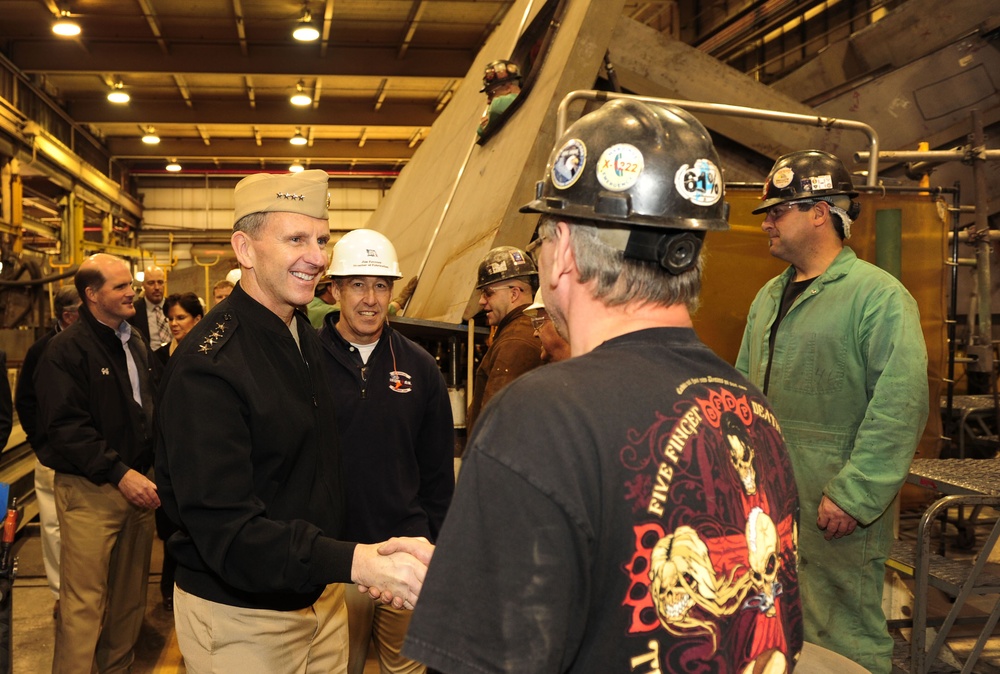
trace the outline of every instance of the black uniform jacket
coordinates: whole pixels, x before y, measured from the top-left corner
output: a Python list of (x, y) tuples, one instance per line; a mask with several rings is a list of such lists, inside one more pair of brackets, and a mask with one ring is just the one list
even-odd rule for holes
[(301, 346), (301, 353), (287, 324), (237, 286), (231, 295), (206, 315), (183, 340), (168, 362), (158, 406), (156, 478), (163, 510), (181, 528), (167, 543), (178, 564), (176, 583), (187, 592), (218, 603), (253, 608), (288, 610), (311, 606), (329, 582), (349, 582), (355, 544), (335, 540), (341, 533), (344, 507), (333, 401), (323, 374), (320, 341), (304, 314), (296, 313), (293, 324)]

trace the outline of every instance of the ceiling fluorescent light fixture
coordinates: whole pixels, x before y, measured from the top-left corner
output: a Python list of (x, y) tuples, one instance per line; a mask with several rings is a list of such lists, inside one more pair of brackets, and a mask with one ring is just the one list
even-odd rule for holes
[(176, 159), (171, 159), (169, 163), (165, 167), (166, 171), (174, 173), (182, 171), (182, 166), (178, 163)]
[(290, 144), (298, 146), (302, 146), (308, 144), (308, 139), (303, 136), (300, 129), (296, 129), (295, 133), (289, 140)]
[(72, 19), (68, 9), (61, 9), (57, 20), (52, 26), (52, 30), (54, 34), (64, 37), (72, 37), (81, 34), (81, 28), (77, 22)]
[(305, 42), (315, 41), (320, 35), (319, 31), (316, 27), (312, 20), (311, 13), (307, 6), (305, 7), (299, 20), (297, 25), (292, 34), (294, 39)]
[(300, 106), (306, 106), (312, 103), (312, 99), (310, 95), (305, 92), (304, 81), (300, 80), (296, 85), (296, 93), (291, 96), (290, 101), (293, 105)]
[(117, 104), (124, 104), (130, 102), (130, 96), (124, 89), (123, 83), (119, 80), (117, 80), (112, 85), (110, 90), (107, 95), (107, 101)]
[(144, 144), (153, 145), (159, 144), (161, 139), (156, 133), (153, 127), (146, 128), (142, 137), (142, 141)]

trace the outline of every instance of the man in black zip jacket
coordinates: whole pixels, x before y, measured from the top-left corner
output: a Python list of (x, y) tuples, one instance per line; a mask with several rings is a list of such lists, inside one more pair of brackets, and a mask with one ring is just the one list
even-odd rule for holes
[[(454, 488), (454, 428), (446, 383), (433, 357), (423, 348), (392, 329), (387, 321), (394, 280), (401, 277), (397, 255), (391, 242), (379, 232), (361, 228), (345, 235), (334, 247), (331, 269), (334, 299), (341, 307), (339, 314), (328, 315), (320, 334), (337, 416), (337, 427), (345, 473), (347, 502), (346, 537), (364, 543), (374, 543), (392, 536), (418, 536), (434, 541), (443, 522)], [(418, 674), (426, 668), (399, 655), (411, 613), (382, 604), (349, 588), (346, 594), (350, 629), (350, 674), (363, 674), (369, 643), (373, 640), (383, 674)]]
[(344, 672), (347, 660), (347, 628), (343, 583), (356, 582), (402, 607), (416, 603), (431, 545), (414, 541), (412, 549), (425, 557), (421, 561), (409, 554), (380, 555), (377, 544), (362, 545), (343, 539), (344, 496), (332, 397), (322, 369), (322, 350), (316, 332), (298, 307), (307, 304), (327, 263), (325, 247), (329, 239), (327, 174), (320, 169), (293, 175), (254, 174), (235, 186), (235, 223), (231, 243), (243, 271), (236, 288), (189, 333), (169, 361), (159, 399), (156, 472), (166, 514), (180, 527), (166, 545), (177, 561), (174, 596), (175, 624), (179, 645), (189, 674), (259, 671), (274, 674)]
[(38, 460), (55, 470), (54, 487), (61, 534), (60, 614), (57, 623), (53, 672), (90, 674), (93, 665), (99, 673), (130, 672), (144, 612), (153, 530), (153, 510), (160, 505), (156, 488), (151, 480), (153, 459), (153, 396), (155, 387), (147, 345), (126, 320), (134, 314), (132, 276), (126, 261), (111, 255), (97, 254), (82, 262), (74, 282), (82, 300), (79, 320), (54, 336), (42, 355), (34, 379), (38, 400)]

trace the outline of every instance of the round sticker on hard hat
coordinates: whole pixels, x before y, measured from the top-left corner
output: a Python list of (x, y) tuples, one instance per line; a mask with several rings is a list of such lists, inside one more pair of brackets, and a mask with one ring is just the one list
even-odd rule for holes
[(682, 197), (698, 206), (709, 206), (715, 204), (722, 197), (722, 183), (719, 170), (713, 162), (708, 159), (698, 159), (693, 165), (682, 165), (675, 174), (675, 188)]
[(644, 159), (642, 153), (632, 145), (623, 143), (614, 145), (604, 150), (597, 163), (596, 172), (598, 181), (605, 189), (615, 192), (625, 191), (635, 185), (644, 170)]
[(774, 173), (771, 179), (772, 184), (778, 189), (782, 189), (788, 186), (792, 182), (794, 175), (793, 170), (787, 167), (783, 167)]
[(586, 163), (587, 150), (583, 142), (577, 139), (569, 139), (559, 151), (553, 163), (551, 170), (551, 177), (553, 185), (558, 189), (566, 189), (574, 184), (582, 173)]

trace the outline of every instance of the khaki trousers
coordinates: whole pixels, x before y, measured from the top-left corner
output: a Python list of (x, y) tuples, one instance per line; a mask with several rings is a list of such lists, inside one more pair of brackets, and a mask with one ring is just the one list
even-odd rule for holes
[(348, 674), (363, 674), (370, 644), (374, 644), (382, 674), (423, 674), (427, 671), (424, 665), (403, 657), (400, 653), (413, 611), (397, 609), (370, 598), (367, 594), (359, 592), (356, 585), (348, 584), (345, 588), (345, 592), (350, 630), (350, 660), (348, 668)]
[(330, 584), (313, 606), (295, 611), (282, 611), (243, 608), (212, 602), (188, 593), (176, 585), (174, 591), (174, 609), (176, 634), (188, 674), (345, 674), (347, 665), (348, 644), (347, 615), (342, 584)]
[(57, 623), (53, 669), (53, 674), (91, 674), (93, 666), (100, 674), (113, 674), (130, 671), (146, 605), (146, 591), (153, 533), (153, 511), (136, 507), (128, 502), (115, 486), (108, 484), (97, 486), (84, 477), (56, 472), (54, 483), (61, 542), (60, 569), (60, 613)]
[(60, 547), (59, 524), (54, 492), (54, 481), (55, 471), (36, 460), (34, 472), (34, 481), (35, 495), (39, 513), (42, 554), (47, 581), (55, 599), (59, 598), (60, 575), (59, 570)]

